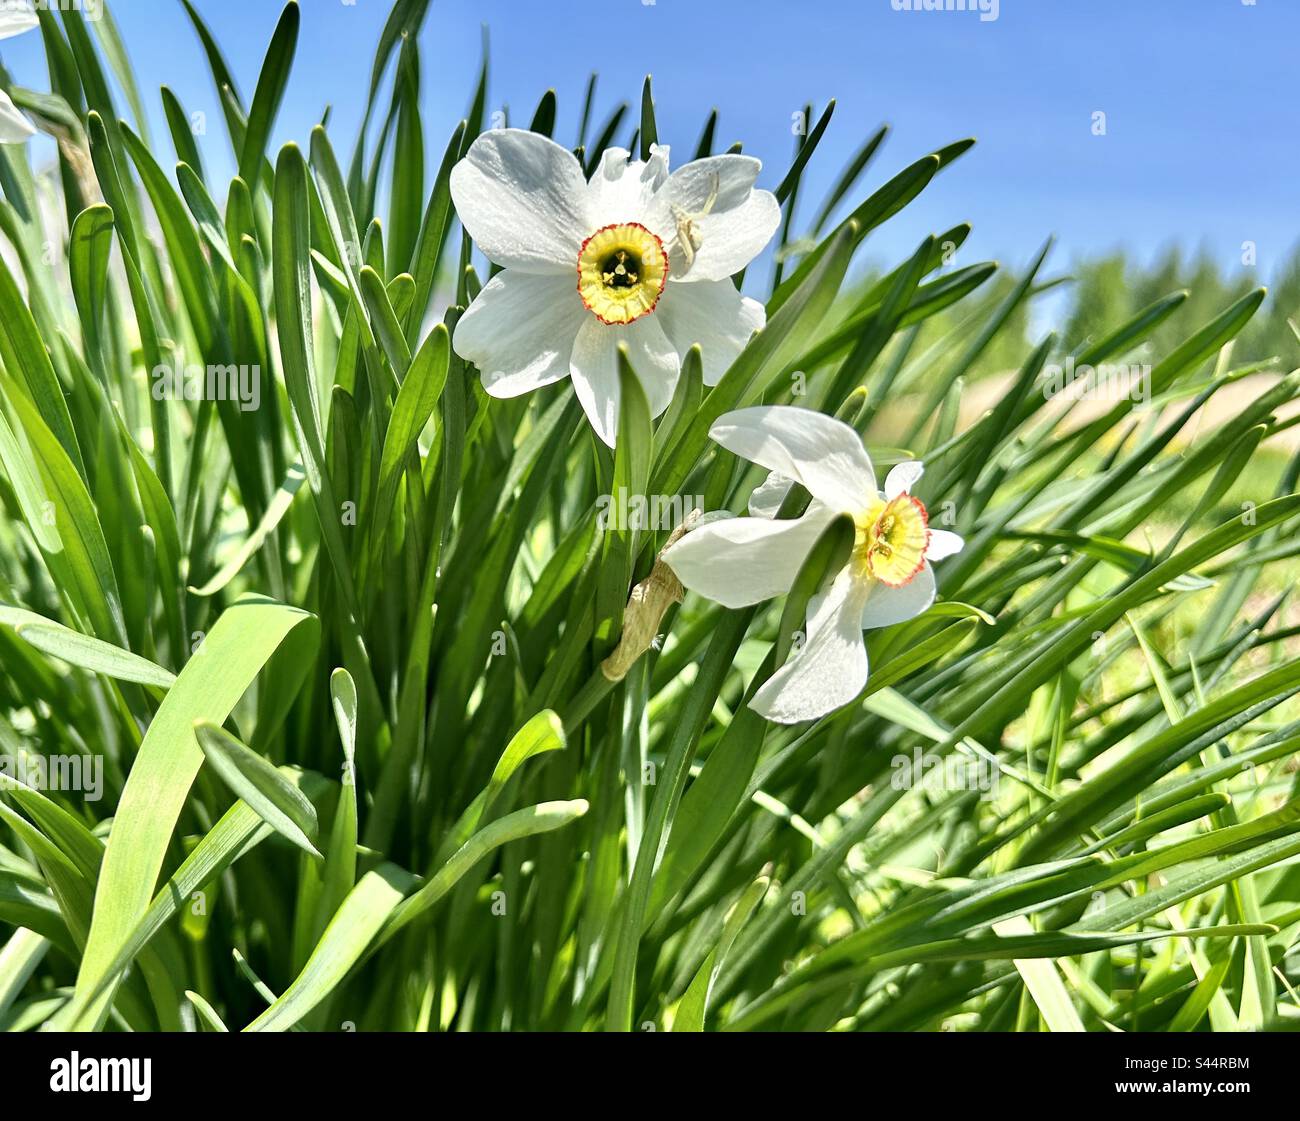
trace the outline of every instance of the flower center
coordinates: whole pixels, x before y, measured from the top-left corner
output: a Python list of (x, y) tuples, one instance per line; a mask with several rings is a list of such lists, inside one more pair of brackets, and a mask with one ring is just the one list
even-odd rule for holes
[(889, 586), (900, 587), (910, 582), (922, 569), (930, 535), (927, 511), (919, 500), (907, 493), (887, 502), (878, 501), (855, 519), (856, 531), (853, 558), (865, 574)]
[(626, 324), (654, 311), (668, 277), (668, 258), (662, 241), (639, 222), (607, 225), (597, 231), (584, 242), (578, 256), (578, 291), (585, 306), (602, 322), (608, 324)]

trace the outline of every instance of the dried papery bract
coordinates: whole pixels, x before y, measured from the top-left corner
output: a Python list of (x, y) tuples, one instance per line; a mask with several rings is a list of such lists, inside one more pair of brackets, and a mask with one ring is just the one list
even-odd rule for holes
[[(617, 647), (601, 664), (601, 672), (611, 682), (620, 682), (639, 658), (656, 645), (662, 620), (670, 608), (684, 599), (684, 589), (673, 571), (663, 560), (663, 550), (657, 555), (651, 571), (646, 578), (632, 588), (623, 617), (623, 630)], [(692, 510), (672, 532), (664, 546), (665, 551), (692, 529), (700, 517), (700, 511)]]

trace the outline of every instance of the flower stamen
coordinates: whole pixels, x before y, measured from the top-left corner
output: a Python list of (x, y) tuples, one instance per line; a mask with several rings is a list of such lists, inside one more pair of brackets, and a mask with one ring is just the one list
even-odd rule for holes
[(640, 266), (639, 259), (624, 249), (619, 249), (607, 260), (602, 268), (602, 278), (606, 286), (622, 288), (631, 287), (637, 285)]
[(710, 192), (700, 211), (691, 214), (676, 204), (670, 204), (677, 233), (677, 242), (685, 261), (686, 270), (689, 271), (694, 262), (695, 254), (702, 246), (703, 239), (695, 220), (707, 216), (716, 202), (719, 192), (719, 176), (715, 173), (711, 177), (711, 187)]

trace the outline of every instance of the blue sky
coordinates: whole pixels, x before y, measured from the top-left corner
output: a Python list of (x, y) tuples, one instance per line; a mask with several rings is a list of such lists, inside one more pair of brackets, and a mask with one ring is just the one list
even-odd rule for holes
[[(430, 158), (464, 110), (477, 67), (482, 26), (490, 28), (493, 72), (489, 103), (522, 124), (545, 88), (555, 87), (560, 105), (559, 139), (572, 142), (587, 74), (599, 69), (598, 117), (622, 99), (636, 100), (644, 74), (654, 74), (660, 136), (689, 155), (710, 106), (720, 110), (719, 141), (740, 140), (765, 162), (767, 186), (774, 186), (790, 157), (792, 113), (835, 96), (839, 108), (810, 175), (813, 189), (827, 185), (864, 137), (883, 121), (894, 128), (865, 183), (873, 187), (926, 151), (970, 134), (980, 141), (899, 218), (872, 236), (868, 252), (889, 262), (909, 252), (922, 235), (968, 219), (976, 229), (962, 257), (1022, 264), (1049, 233), (1059, 238), (1053, 264), (1063, 269), (1074, 256), (1124, 247), (1147, 259), (1171, 242), (1206, 248), (1228, 268), (1238, 265), (1243, 241), (1254, 241), (1264, 277), (1297, 239), (1295, 47), (1300, 40), (1300, 2), (1287, 0), (1000, 0), (997, 20), (984, 21), (976, 13), (895, 11), (896, 0), (602, 0), (433, 0), (422, 38)], [(303, 0), (303, 37), (276, 139), (304, 139), (328, 102), (337, 147), (348, 150), (360, 118), (373, 51), (390, 5), (384, 0)], [(188, 109), (207, 112), (211, 128), (202, 142), (210, 167), (229, 171), (218, 107), (195, 36), (174, 0), (117, 0), (114, 9), (149, 102), (156, 145), (166, 144), (157, 87), (168, 83)], [(280, 6), (270, 0), (197, 0), (248, 98)], [(38, 35), (4, 42), (3, 59), (21, 83), (47, 87)], [(1106, 136), (1092, 134), (1096, 111), (1106, 113)]]

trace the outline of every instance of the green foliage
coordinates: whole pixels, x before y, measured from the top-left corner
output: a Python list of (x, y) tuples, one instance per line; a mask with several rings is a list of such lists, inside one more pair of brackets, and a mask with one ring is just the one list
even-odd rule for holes
[[(846, 285), (858, 248), (971, 146), (960, 140), (869, 186), (884, 130), (867, 135), (824, 201), (798, 197), (834, 110), (828, 105), (784, 172), (765, 169), (787, 208), (764, 328), (711, 390), (690, 354), (676, 402), (656, 423), (626, 368), (619, 442), (613, 455), (588, 432), (566, 382), (510, 402), (489, 398), (450, 341), (478, 277), (449, 205), (448, 172), (484, 126), (488, 68), (446, 140), (421, 117), (417, 38), (428, 0), (397, 0), (377, 52), (362, 135), (342, 164), (324, 127), (274, 153), (268, 145), (292, 66), (300, 15), (287, 6), (247, 104), (198, 13), (186, 4), (220, 92), (235, 180), (213, 183), (173, 95), (161, 94), (180, 166), (148, 141), (122, 44), (92, 38), (78, 11), (41, 18), (55, 92), (13, 91), (60, 140), (57, 167), (36, 174), (17, 147), (0, 148), (0, 622), (0, 1020), (8, 1029), (255, 1030), (880, 1030), (1275, 1029), (1295, 1026), (1300, 849), (1300, 665), (1286, 611), (1300, 524), (1299, 463), (1279, 440), (1295, 377), (1248, 382), (1229, 356), (1237, 338), (1254, 359), (1284, 317), (1260, 298), (1167, 270), (1128, 298), (1115, 261), (1087, 276), (1063, 339), (1024, 340), (1049, 247), (1020, 272), (953, 258), (970, 226), (935, 233), (894, 270)], [(928, 467), (917, 493), (967, 547), (939, 566), (941, 601), (917, 619), (869, 634), (872, 677), (863, 698), (809, 726), (768, 726), (745, 702), (790, 654), (791, 632), (849, 531), (831, 526), (786, 600), (738, 611), (667, 596), (648, 621), (632, 588), (664, 578), (655, 561), (673, 528), (598, 524), (597, 501), (617, 488), (709, 496), (711, 506), (739, 511), (762, 476), (708, 440), (718, 415), (759, 401), (813, 406), (857, 425), (879, 463), (916, 454)], [(258, 369), (261, 401), (159, 399), (154, 370), (175, 364)], [(1053, 397), (1052, 366), (1149, 362), (1151, 400)], [(582, 113), (583, 159), (660, 137), (648, 79), (636, 114), (622, 105), (597, 126), (592, 81)], [(27, 768), (57, 756), (103, 766), (98, 797)], [(616, 682), (601, 667), (625, 632), (663, 632)], [(563, 130), (563, 108), (548, 91), (531, 120), (537, 131)], [(963, 405), (990, 372), (1005, 375), (974, 415)], [(68, 221), (52, 235), (36, 198), (47, 193)], [(1211, 423), (1205, 407), (1230, 391), (1235, 407)], [(134, 125), (118, 118), (116, 87), (126, 88)], [(426, 183), (423, 153), (443, 154)]]

